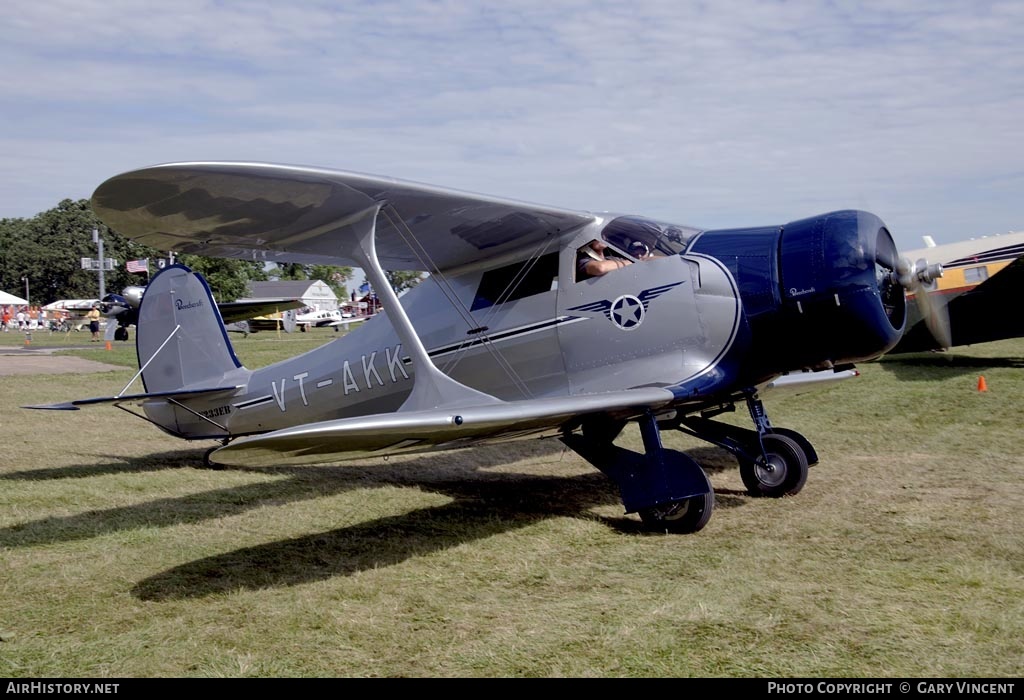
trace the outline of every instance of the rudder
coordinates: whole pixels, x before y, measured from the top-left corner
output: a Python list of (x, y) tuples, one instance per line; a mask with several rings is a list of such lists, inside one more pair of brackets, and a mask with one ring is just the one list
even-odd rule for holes
[(143, 296), (139, 311), (136, 335), (136, 343), (143, 383), (147, 392), (160, 392), (213, 383), (219, 385), (223, 383), (225, 375), (242, 367), (232, 348), (217, 305), (204, 278), (184, 265), (176, 264), (164, 269), (153, 277)]

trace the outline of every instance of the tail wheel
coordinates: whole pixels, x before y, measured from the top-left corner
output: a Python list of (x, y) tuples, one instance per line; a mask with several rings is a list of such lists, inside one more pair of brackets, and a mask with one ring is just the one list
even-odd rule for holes
[[(205, 451), (203, 457), (203, 462), (202, 466), (203, 468), (217, 471), (226, 469), (224, 465), (213, 462), (210, 459), (211, 454), (217, 449), (219, 449), (219, 446), (215, 446)], [(226, 445), (230, 441), (226, 440), (222, 443)]]
[(650, 530), (678, 534), (689, 534), (701, 530), (708, 522), (712, 514), (714, 502), (714, 491), (708, 493), (653, 507), (643, 509), (638, 512), (644, 525)]
[(742, 480), (750, 495), (758, 497), (780, 497), (797, 494), (804, 486), (808, 473), (808, 463), (806, 454), (796, 441), (784, 435), (775, 433), (763, 434), (761, 440), (764, 450), (764, 455), (752, 460), (740, 458), (740, 473)]

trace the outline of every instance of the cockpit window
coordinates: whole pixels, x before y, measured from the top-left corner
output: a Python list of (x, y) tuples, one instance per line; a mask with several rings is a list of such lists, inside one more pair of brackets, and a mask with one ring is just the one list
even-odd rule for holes
[(672, 224), (668, 224), (637, 216), (622, 216), (611, 221), (601, 232), (605, 241), (637, 259), (641, 259), (651, 256), (659, 256), (678, 255), (700, 231), (700, 229)]
[(550, 253), (539, 258), (513, 264), (485, 272), (482, 277), (476, 296), (471, 307), (471, 312), (549, 291), (557, 287), (558, 263), (558, 253)]

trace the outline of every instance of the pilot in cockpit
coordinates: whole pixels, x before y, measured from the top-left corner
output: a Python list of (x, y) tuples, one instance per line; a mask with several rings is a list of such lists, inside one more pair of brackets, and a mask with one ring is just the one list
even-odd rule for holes
[(606, 255), (607, 244), (599, 239), (594, 239), (580, 248), (577, 254), (577, 281), (599, 276), (616, 269), (630, 265), (632, 261), (616, 256)]
[(611, 271), (631, 264), (635, 261), (649, 260), (657, 256), (651, 249), (648, 244), (640, 240), (625, 239), (619, 243), (632, 259), (623, 257), (615, 252), (615, 248), (610, 248), (604, 240), (594, 239), (580, 248), (577, 254), (577, 281), (599, 276)]

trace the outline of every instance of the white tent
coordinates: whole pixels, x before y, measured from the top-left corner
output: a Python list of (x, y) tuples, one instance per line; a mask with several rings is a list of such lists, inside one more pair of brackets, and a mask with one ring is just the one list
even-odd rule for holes
[(0, 291), (0, 305), (28, 305), (29, 302), (26, 300), (8, 293)]

